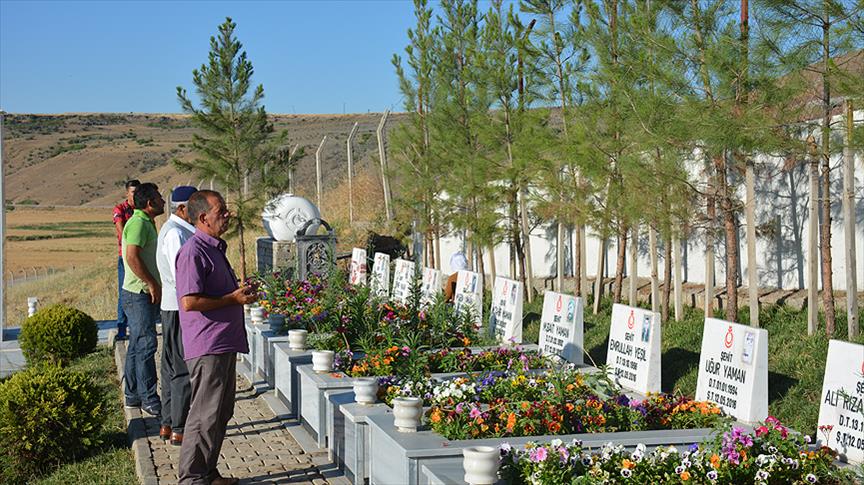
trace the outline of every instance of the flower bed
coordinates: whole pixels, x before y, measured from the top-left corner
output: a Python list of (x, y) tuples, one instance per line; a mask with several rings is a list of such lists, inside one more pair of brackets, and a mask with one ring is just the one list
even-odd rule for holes
[(578, 440), (565, 445), (558, 439), (544, 444), (529, 443), (518, 450), (505, 443), (501, 446), (502, 462), (501, 475), (510, 484), (609, 483), (743, 483), (779, 484), (794, 483), (854, 483), (856, 477), (833, 466), (835, 455), (826, 448), (810, 450), (809, 439), (791, 435), (776, 419), (770, 418), (764, 425), (749, 433), (740, 428), (728, 428), (726, 432), (717, 434), (714, 440), (691, 446), (683, 452), (671, 446), (661, 446), (649, 452), (644, 445), (639, 445), (635, 451), (630, 452), (619, 446), (608, 444), (599, 451), (584, 449)]
[(726, 419), (717, 405), (706, 402), (697, 402), (685, 397), (660, 394), (652, 395), (643, 400), (632, 399), (620, 392), (603, 373), (585, 375), (572, 369), (553, 370), (540, 375), (491, 373), (477, 378), (458, 378), (432, 389), (428, 419), (433, 430), (448, 439), (476, 439), (501, 437), (674, 429), (711, 428)]

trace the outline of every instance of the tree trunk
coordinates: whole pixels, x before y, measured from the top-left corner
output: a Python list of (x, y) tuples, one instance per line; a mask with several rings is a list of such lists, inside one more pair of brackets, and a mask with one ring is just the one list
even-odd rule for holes
[(627, 227), (622, 223), (619, 224), (615, 278), (614, 282), (613, 301), (615, 303), (621, 303), (621, 297), (623, 289), (623, 276), (626, 256), (627, 238)]
[(587, 227), (583, 224), (577, 225), (580, 229), (579, 258), (581, 269), (581, 274), (580, 278), (581, 282), (581, 287), (583, 290), (583, 297), (587, 299), (587, 295), (589, 290), (589, 286), (587, 272)]
[(556, 246), (557, 252), (556, 263), (557, 269), (556, 282), (555, 286), (557, 292), (563, 292), (563, 284), (565, 265), (565, 248), (564, 227), (563, 223), (560, 219), (557, 223), (557, 241)]
[(651, 291), (651, 304), (652, 312), (658, 313), (659, 309), (659, 300), (660, 296), (658, 272), (657, 243), (656, 231), (653, 226), (649, 223), (649, 245), (650, 267)]
[(533, 265), (531, 260), (530, 229), (528, 222), (526, 195), (526, 189), (522, 187), (520, 197), (520, 207), (522, 231), (522, 235), (524, 239), (524, 269), (526, 273), (525, 278), (526, 284), (525, 288), (527, 293), (527, 300), (530, 304), (533, 300)]
[(661, 321), (664, 323), (669, 320), (670, 300), (670, 296), (672, 279), (672, 241), (668, 237), (664, 242), (664, 281), (662, 294), (661, 311)]
[(726, 292), (727, 298), (726, 319), (733, 322), (737, 322), (738, 316), (738, 281), (738, 244), (734, 210), (727, 181), (728, 181), (726, 154), (715, 159), (720, 163), (717, 167), (718, 194), (720, 198), (724, 219), (724, 225), (726, 252)]
[(746, 188), (746, 206), (745, 213), (747, 229), (746, 233), (748, 266), (748, 300), (750, 315), (750, 325), (754, 327), (760, 327), (759, 314), (758, 291), (759, 287), (758, 278), (758, 266), (756, 255), (755, 186), (755, 175), (754, 164), (752, 158), (748, 157), (745, 170)]
[(628, 303), (632, 306), (637, 306), (638, 274), (638, 243), (639, 227), (636, 223), (631, 230), (631, 233), (629, 267), (629, 288)]
[[(834, 334), (835, 326), (835, 309), (833, 291), (833, 284), (831, 242), (831, 220), (830, 159), (831, 88), (828, 76), (829, 71), (830, 53), (829, 40), (830, 24), (826, 21), (823, 25), (823, 67), (824, 71), (822, 75), (823, 87), (822, 153), (822, 171), (821, 175), (822, 193), (821, 244), (822, 274), (823, 288), (822, 286), (823, 307), (826, 324), (826, 332), (829, 337)], [(826, 18), (831, 13), (826, 11)]]
[(497, 276), (496, 267), (496, 262), (494, 249), (494, 245), (490, 245), (487, 249), (489, 256), (489, 263), (490, 275), (492, 283), (490, 284), (494, 285), (494, 282)]
[(574, 284), (574, 294), (579, 297), (583, 297), (582, 274), (582, 260), (581, 256), (582, 252), (582, 233), (583, 227), (578, 224), (575, 227), (575, 245), (574, 254), (572, 255), (574, 272), (573, 270)]
[(237, 217), (237, 224), (239, 240), (240, 268), (241, 282), (245, 282), (247, 278), (246, 256), (245, 237), (245, 233), (244, 226), (242, 218)]

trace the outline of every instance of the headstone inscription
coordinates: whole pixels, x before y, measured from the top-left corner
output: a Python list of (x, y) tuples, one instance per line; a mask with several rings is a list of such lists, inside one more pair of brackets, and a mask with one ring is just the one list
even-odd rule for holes
[(367, 281), (367, 272), (368, 272), (366, 256), (366, 249), (353, 248), (350, 266), (349, 277), (349, 283), (352, 285), (365, 285)]
[(396, 259), (395, 265), (392, 294), (393, 300), (405, 304), (409, 301), (414, 278), (415, 264), (410, 261), (402, 259)]
[(766, 330), (712, 318), (706, 318), (703, 333), (697, 382), (696, 399), (712, 401), (718, 405), (728, 414), (745, 423), (755, 423), (765, 420), (768, 416), (768, 335)]
[(641, 393), (661, 392), (661, 331), (659, 314), (644, 309), (617, 304), (613, 307), (609, 341), (607, 349), (607, 364), (610, 376), (622, 387)]
[(482, 292), (483, 288), (481, 279), (478, 273), (466, 270), (459, 270), (457, 277), (457, 282), (454, 297), (454, 306), (457, 313), (465, 311), (470, 311), (476, 328), (480, 329), (482, 325)]
[(523, 298), (522, 283), (503, 277), (496, 277), (493, 289), (491, 306), (489, 318), (489, 330), (491, 335), (501, 342), (522, 343), (522, 326)]
[(825, 370), (818, 422), (817, 438), (820, 445), (827, 446), (839, 453), (841, 458), (851, 463), (864, 464), (864, 345), (855, 344), (837, 340), (830, 340)]
[(423, 271), (421, 289), (421, 305), (425, 307), (433, 303), (440, 293), (441, 294), (443, 283), (443, 279), (441, 271), (436, 269), (425, 267)]
[(385, 298), (389, 298), (390, 292), (390, 258), (389, 254), (376, 252), (374, 256), (371, 282), (370, 286), (374, 295)]
[(542, 354), (565, 360), (571, 363), (580, 365), (584, 363), (583, 330), (583, 302), (582, 298), (555, 292), (547, 291), (544, 296), (544, 301), (541, 319), (541, 326), (539, 338), (539, 347)]

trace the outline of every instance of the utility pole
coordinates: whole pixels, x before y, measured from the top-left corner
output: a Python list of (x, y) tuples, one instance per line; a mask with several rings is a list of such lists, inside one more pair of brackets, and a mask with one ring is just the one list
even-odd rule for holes
[(322, 193), (322, 176), (321, 159), (320, 155), (328, 137), (325, 135), (322, 140), (315, 154), (316, 164), (316, 184), (317, 204), (319, 212), (323, 212), (322, 209), (322, 203), (321, 199)]
[(5, 287), (6, 283), (5, 262), (6, 211), (5, 202), (5, 185), (3, 153), (4, 124), (5, 112), (0, 108), (0, 342), (3, 342), (3, 331), (6, 321), (6, 298)]
[(382, 186), (384, 195), (385, 211), (388, 222), (393, 220), (393, 214), (391, 204), (391, 197), (388, 177), (387, 172), (387, 161), (384, 140), (384, 129), (390, 110), (386, 109), (383, 115), (376, 131), (377, 135), (379, 153), (382, 175)]
[(349, 222), (352, 226), (354, 221), (353, 216), (353, 149), (352, 145), (353, 139), (359, 127), (359, 123), (355, 122), (350, 132), (346, 143), (347, 147), (348, 175), (349, 206)]
[(843, 204), (846, 258), (846, 295), (848, 336), (850, 340), (858, 336), (859, 330), (857, 292), (857, 270), (855, 232), (855, 206), (854, 153), (852, 149), (853, 123), (853, 102), (848, 97), (845, 102), (846, 128), (846, 144), (844, 148), (844, 195), (842, 200)]

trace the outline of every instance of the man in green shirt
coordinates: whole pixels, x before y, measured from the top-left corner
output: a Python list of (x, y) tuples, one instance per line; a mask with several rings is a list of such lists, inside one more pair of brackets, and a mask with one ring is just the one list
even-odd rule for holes
[(157, 347), (156, 324), (159, 313), (161, 295), (160, 278), (156, 262), (157, 234), (154, 218), (163, 213), (165, 203), (155, 184), (145, 182), (137, 188), (134, 195), (135, 210), (131, 218), (125, 224), (122, 235), (122, 250), (125, 272), (122, 302), (124, 311), (128, 317), (129, 337), (124, 373), (125, 385), (124, 393), (127, 407), (141, 407), (146, 413), (158, 417), (161, 412), (161, 403), (157, 391), (157, 381), (155, 361), (155, 354)]

